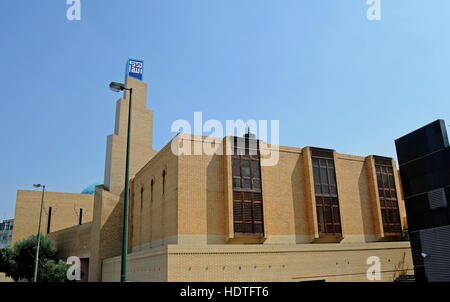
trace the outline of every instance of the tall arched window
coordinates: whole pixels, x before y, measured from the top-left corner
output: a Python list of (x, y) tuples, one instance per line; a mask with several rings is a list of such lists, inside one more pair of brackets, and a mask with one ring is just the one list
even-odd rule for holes
[(165, 192), (166, 176), (166, 171), (164, 169), (162, 176), (162, 193), (164, 196)]
[(152, 178), (151, 183), (151, 188), (150, 197), (150, 201), (153, 202), (153, 197), (154, 185), (154, 181)]

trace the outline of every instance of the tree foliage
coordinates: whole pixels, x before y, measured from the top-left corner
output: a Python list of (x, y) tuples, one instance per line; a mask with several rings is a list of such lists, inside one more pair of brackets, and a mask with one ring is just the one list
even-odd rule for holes
[(65, 262), (61, 260), (57, 262), (53, 260), (46, 260), (42, 265), (42, 267), (40, 275), (38, 273), (38, 281), (43, 282), (62, 282), (67, 281), (67, 271), (70, 266)]
[[(34, 272), (37, 244), (37, 235), (33, 235), (25, 239), (17, 242), (12, 249), (10, 248), (2, 249), (0, 252), (0, 271), (6, 273), (7, 276), (13, 278), (15, 281), (24, 280), (32, 281), (34, 276)], [(66, 273), (69, 265), (58, 259), (58, 254), (53, 241), (49, 238), (42, 234), (40, 234), (40, 242), (38, 268), (38, 282), (61, 282), (66, 281)]]
[(4, 248), (0, 250), (0, 272), (10, 272), (13, 265), (12, 261), (13, 257), (13, 253), (11, 249), (9, 248)]

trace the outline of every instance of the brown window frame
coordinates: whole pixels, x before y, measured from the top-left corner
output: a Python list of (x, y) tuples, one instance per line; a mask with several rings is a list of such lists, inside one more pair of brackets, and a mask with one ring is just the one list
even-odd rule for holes
[(392, 164), (392, 159), (379, 157), (374, 157), (375, 161), (375, 169), (381, 214), (384, 234), (388, 236), (398, 236), (402, 234), (399, 206), (395, 180), (394, 168)]
[(234, 231), (236, 235), (246, 236), (246, 235), (262, 237), (264, 234), (263, 211), (262, 193), (254, 192), (238, 191), (234, 191), (233, 194)]
[[(233, 152), (232, 159), (232, 170), (233, 206), (233, 223), (235, 236), (247, 236), (264, 237), (264, 232), (263, 200), (262, 195), (261, 170), (259, 149), (257, 140), (253, 140), (235, 137), (232, 148)], [(244, 188), (244, 182), (248, 181), (249, 187)], [(248, 168), (248, 173), (243, 171)], [(254, 145), (257, 148), (249, 148)], [(238, 182), (239, 186), (235, 186)]]
[[(241, 155), (235, 156), (237, 155), (232, 155), (233, 181), (233, 190), (247, 191), (256, 192), (262, 192), (261, 185), (261, 172), (259, 155), (258, 153), (257, 158), (255, 156)], [(249, 176), (244, 176), (243, 170), (245, 161), (249, 163)], [(239, 175), (234, 175), (234, 165), (236, 161), (239, 161)], [(258, 165), (257, 169), (259, 176), (254, 176), (254, 165)], [(244, 182), (247, 180), (250, 186), (249, 188), (244, 188)], [(235, 186), (235, 182), (237, 179), (239, 183), (239, 186)]]
[[(323, 236), (342, 236), (342, 226), (338, 193), (337, 188), (334, 154), (333, 150), (321, 149), (311, 149), (311, 155), (315, 193), (317, 221), (319, 234)], [(325, 178), (322, 177), (323, 170), (326, 170)], [(322, 181), (326, 178), (326, 182)]]

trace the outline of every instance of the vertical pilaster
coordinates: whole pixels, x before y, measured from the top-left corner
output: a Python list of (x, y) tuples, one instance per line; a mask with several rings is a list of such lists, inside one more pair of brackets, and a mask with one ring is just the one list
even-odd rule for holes
[(311, 151), (310, 147), (304, 147), (302, 151), (304, 171), (305, 187), (305, 198), (307, 206), (308, 216), (309, 233), (312, 239), (310, 240), (319, 239), (319, 233), (317, 221), (316, 203), (315, 198), (314, 180), (313, 169), (312, 164)]

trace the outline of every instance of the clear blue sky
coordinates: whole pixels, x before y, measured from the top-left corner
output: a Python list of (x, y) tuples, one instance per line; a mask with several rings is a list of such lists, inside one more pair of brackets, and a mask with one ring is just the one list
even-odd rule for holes
[(159, 149), (171, 139), (170, 125), (177, 119), (193, 120), (193, 111), (202, 111), (205, 119), (253, 119), (280, 120), (280, 144), (290, 146), (315, 146), (335, 149), (339, 152), (360, 155), (374, 154), (395, 157), (394, 139), (439, 118), (448, 118), (450, 111), (450, 0), (382, 0), (382, 20), (373, 23), (366, 19), (366, 0), (108, 0), (82, 0), (82, 20), (71, 22), (66, 19), (66, 0), (1, 0), (0, 5), (1, 110), (0, 115), (0, 218), (13, 217), (17, 189), (32, 189), (33, 182), (45, 183), (50, 191), (79, 192), (92, 183), (103, 180), (106, 136), (113, 132), (116, 95), (108, 90), (108, 82), (123, 80), (126, 58), (145, 59), (144, 80), (149, 83), (149, 108), (155, 111), (154, 130), (154, 148)]

